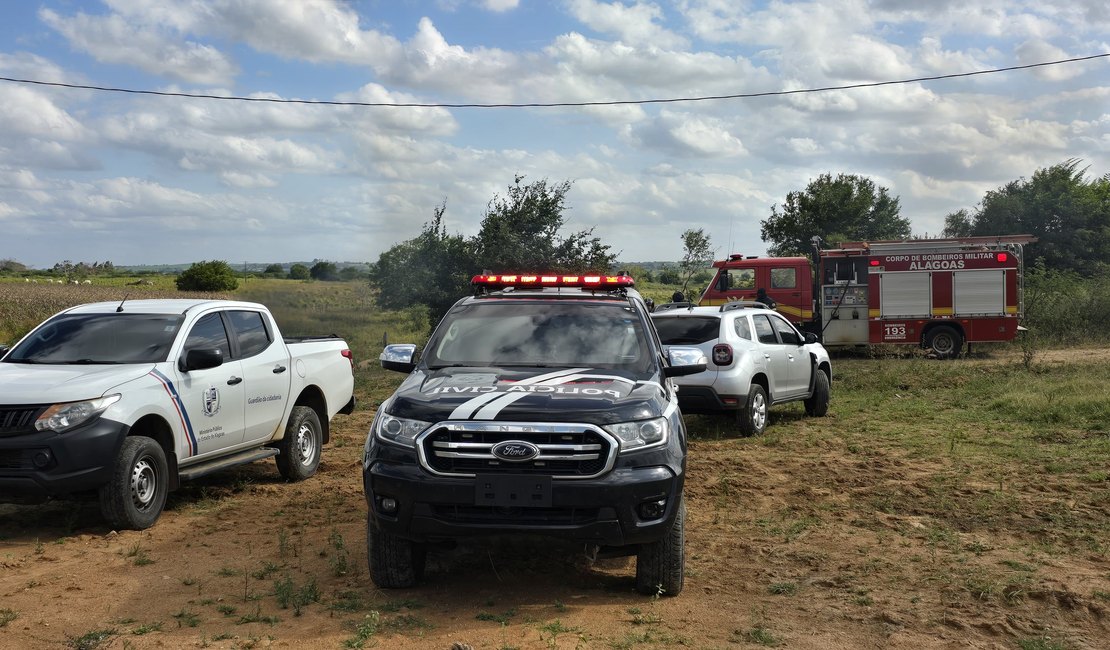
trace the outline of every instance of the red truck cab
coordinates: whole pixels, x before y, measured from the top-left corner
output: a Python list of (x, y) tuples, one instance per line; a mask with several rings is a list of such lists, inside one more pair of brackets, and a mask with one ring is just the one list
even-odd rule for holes
[(733, 254), (727, 260), (715, 261), (712, 266), (717, 270), (714, 279), (701, 296), (697, 304), (713, 306), (739, 300), (754, 301), (760, 288), (765, 289), (768, 296), (777, 303), (777, 310), (793, 322), (800, 324), (813, 319), (813, 277), (810, 263), (807, 257), (761, 257)]

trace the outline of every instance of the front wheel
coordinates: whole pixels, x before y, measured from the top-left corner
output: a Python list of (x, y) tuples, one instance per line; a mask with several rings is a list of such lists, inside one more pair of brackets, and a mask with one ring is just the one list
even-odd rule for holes
[(826, 416), (830, 399), (830, 386), (828, 376), (824, 371), (815, 368), (814, 389), (812, 395), (804, 401), (805, 412), (808, 416), (821, 417)]
[(155, 440), (142, 436), (132, 436), (125, 439), (111, 471), (110, 481), (99, 489), (99, 500), (102, 516), (115, 529), (143, 530), (153, 525), (159, 517), (165, 505), (168, 491), (168, 467), (164, 450)]
[(426, 558), (426, 548), (422, 545), (381, 530), (368, 514), (367, 525), (367, 552), (370, 577), (376, 586), (383, 588), (407, 588), (412, 587), (423, 578)]
[(637, 555), (636, 574), (636, 589), (642, 594), (654, 596), (676, 596), (682, 591), (684, 584), (684, 523), (686, 512), (684, 501), (680, 495), (677, 514), (670, 530), (658, 541), (642, 545)]
[(746, 403), (737, 413), (738, 424), (741, 434), (746, 436), (761, 435), (767, 427), (769, 405), (766, 392), (761, 385), (752, 383)]
[(313, 476), (319, 465), (323, 440), (322, 429), (319, 418), (314, 410), (306, 406), (294, 406), (283, 438), (277, 444), (280, 454), (275, 458), (279, 472), (283, 478), (293, 481), (300, 481)]
[(925, 346), (939, 359), (954, 359), (958, 357), (963, 345), (963, 338), (955, 328), (944, 325), (933, 328), (928, 333)]

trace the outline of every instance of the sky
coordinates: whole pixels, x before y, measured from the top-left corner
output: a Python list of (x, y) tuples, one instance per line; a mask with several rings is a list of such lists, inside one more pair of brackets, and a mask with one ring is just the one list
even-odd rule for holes
[(252, 102), (125, 93), (0, 80), (0, 257), (44, 269), (63, 261), (131, 265), (223, 260), (230, 263), (307, 261), (374, 262), (383, 251), (416, 235), (442, 203), (448, 232), (474, 236), (490, 199), (504, 195), (515, 179), (569, 181), (565, 233), (589, 228), (625, 262), (681, 259), (683, 230), (704, 228), (719, 259), (730, 253), (765, 254), (759, 225), (784, 198), (824, 173), (865, 175), (897, 197), (915, 236), (940, 235), (946, 213), (975, 207), (987, 192), (1055, 164), (1079, 158), (1092, 178), (1110, 173), (1110, 58), (966, 77), (822, 92), (697, 101), (602, 106), (477, 108), (361, 106), (351, 104), (507, 104), (620, 102), (779, 92), (950, 75), (1110, 53), (1110, 5), (1103, 0), (822, 0), (815, 2), (723, 0), (437, 0), (7, 0), (0, 23), (0, 76), (19, 80), (185, 94), (326, 102), (334, 104)]

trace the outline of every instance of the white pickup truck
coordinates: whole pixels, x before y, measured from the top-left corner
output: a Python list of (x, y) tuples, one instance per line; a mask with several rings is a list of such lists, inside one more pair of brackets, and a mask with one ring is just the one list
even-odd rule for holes
[(117, 529), (145, 529), (156, 523), (168, 495), (180, 482), (228, 467), (274, 456), (282, 477), (299, 481), (315, 474), (333, 415), (353, 412), (353, 365), (348, 345), (338, 337), (282, 338), (270, 312), (261, 304), (222, 300), (168, 299), (85, 304), (65, 310), (44, 321), (10, 349), (0, 347), (0, 502), (35, 503), (50, 498), (97, 493), (103, 517)]

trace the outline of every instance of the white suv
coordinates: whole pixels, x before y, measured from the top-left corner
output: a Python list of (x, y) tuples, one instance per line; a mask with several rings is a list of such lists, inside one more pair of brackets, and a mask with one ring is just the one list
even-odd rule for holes
[(700, 347), (709, 361), (706, 371), (673, 379), (679, 386), (679, 404), (683, 413), (734, 413), (741, 431), (744, 435), (761, 434), (767, 426), (769, 405), (804, 400), (806, 414), (813, 416), (825, 416), (830, 396), (831, 365), (828, 353), (812, 333), (803, 334), (783, 316), (759, 303), (732, 302), (721, 306), (701, 307), (686, 303), (672, 303), (659, 306), (651, 316), (664, 346), (676, 345)]

